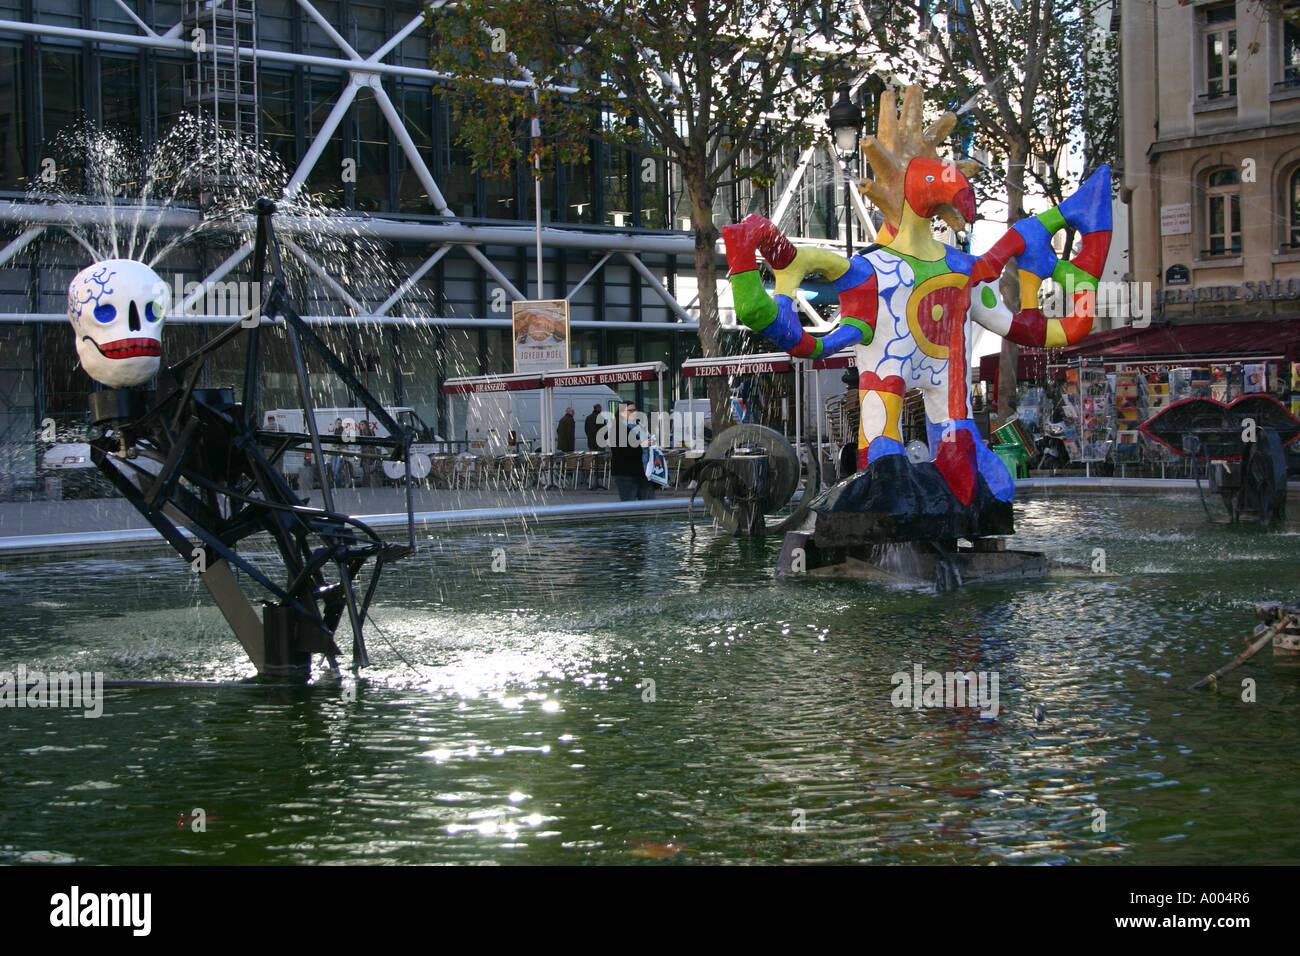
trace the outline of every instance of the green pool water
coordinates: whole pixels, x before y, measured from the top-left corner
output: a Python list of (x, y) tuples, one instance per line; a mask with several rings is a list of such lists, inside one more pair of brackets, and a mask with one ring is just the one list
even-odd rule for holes
[[(374, 665), (353, 695), (336, 689), (110, 689), (97, 720), (66, 709), (2, 709), (0, 861), (100, 864), (463, 863), (1023, 863), (1232, 864), (1297, 862), (1294, 815), (1300, 679), (1261, 655), (1209, 694), (1187, 686), (1240, 651), (1257, 602), (1300, 595), (1300, 524), (1276, 532), (1208, 525), (1194, 496), (1052, 498), (1018, 502), (1015, 544), (1090, 568), (1102, 548), (1109, 574), (948, 592), (847, 582), (772, 580), (779, 541), (735, 542), (675, 520), (486, 529), (425, 539), (421, 554), (392, 567), (382, 584), (369, 637)], [(101, 671), (107, 679), (237, 680), (251, 671), (201, 587), (176, 557), (158, 553), (0, 563), (0, 668)], [(892, 675), (923, 669), (998, 674), (1000, 713), (991, 720), (969, 709), (894, 707)], [(209, 816), (205, 833), (176, 822), (199, 807)], [(663, 861), (644, 858), (645, 844), (666, 844)], [(1254, 681), (1254, 702), (1242, 700), (1245, 678)]]

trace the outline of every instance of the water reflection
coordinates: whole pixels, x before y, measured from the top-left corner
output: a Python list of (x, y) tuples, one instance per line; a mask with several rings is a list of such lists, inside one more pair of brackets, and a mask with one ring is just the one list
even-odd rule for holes
[[(1300, 536), (1205, 526), (1195, 500), (1097, 498), (1022, 503), (1017, 544), (1088, 567), (1102, 548), (1109, 574), (1012, 587), (976, 587), (945, 595), (836, 581), (773, 582), (777, 542), (732, 543), (669, 521), (486, 531), (440, 536), (418, 557), (392, 567), (375, 608), (371, 668), (362, 682), (300, 690), (109, 690), (103, 719), (91, 722), (60, 711), (0, 710), (11, 744), (0, 761), (8, 796), (0, 812), (3, 862), (52, 853), (84, 862), (614, 862), (669, 866), (697, 862), (1284, 862), (1291, 826), (1281, 810), (1299, 780), (1290, 756), (1300, 684), (1265, 661), (1250, 668), (1259, 702), (1186, 692), (1187, 685), (1237, 651), (1257, 600), (1292, 599)], [(139, 573), (125, 578), (121, 561), (103, 560), (96, 595), (80, 591), (82, 565), (51, 560), (0, 567), (0, 661), (104, 671), (108, 678), (236, 679), (248, 673), (218, 617), (173, 558), (130, 556)], [(971, 710), (894, 708), (890, 676), (919, 664), (927, 670), (997, 672), (1001, 713), (992, 721)], [(201, 835), (175, 821), (197, 807), (220, 817)]]

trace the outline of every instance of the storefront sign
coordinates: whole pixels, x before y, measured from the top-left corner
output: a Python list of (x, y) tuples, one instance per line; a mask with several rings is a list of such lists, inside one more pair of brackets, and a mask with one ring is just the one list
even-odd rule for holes
[(566, 375), (546, 375), (543, 383), (549, 387), (570, 387), (603, 384), (621, 384), (653, 380), (656, 372), (648, 369), (633, 371), (582, 373), (577, 373)]
[(1248, 280), (1238, 285), (1214, 286), (1162, 290), (1160, 294), (1160, 304), (1187, 304), (1234, 301), (1246, 302), (1287, 300), (1300, 298), (1300, 279), (1276, 279), (1272, 280)]

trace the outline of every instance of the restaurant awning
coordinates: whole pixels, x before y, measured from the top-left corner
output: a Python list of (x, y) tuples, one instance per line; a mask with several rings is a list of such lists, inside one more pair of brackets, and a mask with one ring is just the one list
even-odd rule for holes
[(792, 370), (794, 361), (790, 355), (784, 352), (771, 352), (745, 355), (736, 355), (712, 358), (701, 358), (687, 359), (682, 363), (681, 374), (683, 378), (729, 376), (737, 374), (747, 374), (781, 372), (788, 372)]
[(1300, 319), (1278, 320), (1265, 319), (1233, 322), (1152, 325), (1144, 328), (1124, 327), (1090, 335), (1076, 345), (1054, 351), (1053, 365), (1080, 358), (1100, 358), (1109, 363), (1129, 362), (1208, 363), (1254, 362), (1270, 360), (1294, 360), (1300, 357)]
[(514, 373), (507, 374), (450, 378), (444, 381), (442, 388), (443, 394), (462, 394), (530, 390), (543, 388), (542, 374), (538, 373)]
[[(664, 411), (664, 387), (663, 378), (668, 366), (661, 361), (648, 362), (558, 370), (542, 373), (533, 372), (449, 378), (442, 385), (443, 394), (474, 394), (542, 390), (540, 412), (542, 421), (554, 421), (553, 389), (602, 384), (606, 385), (658, 380), (658, 409)], [(549, 454), (553, 452), (553, 437), (550, 428), (541, 428), (540, 438), (543, 452)], [(667, 443), (666, 423), (660, 425), (660, 444)], [(658, 420), (664, 422), (663, 415)]]
[[(773, 373), (791, 372), (795, 361), (787, 352), (771, 352), (748, 355), (737, 355), (708, 359), (704, 358), (688, 359), (683, 363), (681, 373), (684, 378), (729, 376), (738, 374)], [(850, 368), (855, 366), (855, 352), (851, 348), (826, 358), (812, 360), (811, 367), (817, 370)]]
[(543, 373), (543, 382), (546, 387), (569, 387), (599, 384), (611, 385), (655, 380), (667, 371), (667, 364), (658, 361), (654, 362), (603, 366), (594, 366)]

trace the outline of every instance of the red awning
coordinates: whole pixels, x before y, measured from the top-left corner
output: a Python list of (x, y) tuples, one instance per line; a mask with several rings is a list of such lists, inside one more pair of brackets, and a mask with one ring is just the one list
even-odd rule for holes
[(827, 358), (814, 360), (812, 364), (813, 368), (818, 370), (852, 368), (856, 368), (856, 355), (855, 350), (847, 349)]
[(453, 394), (481, 393), (539, 389), (543, 387), (542, 376), (538, 373), (453, 378), (446, 380), (441, 388), (444, 394)]
[(791, 357), (785, 353), (764, 353), (762, 354), (720, 357), (713, 359), (690, 359), (682, 363), (680, 375), (685, 378), (729, 376), (739, 374), (789, 372), (793, 368)]
[(566, 371), (546, 372), (542, 378), (546, 387), (568, 387), (601, 384), (605, 385), (655, 380), (661, 374), (667, 371), (667, 366), (660, 362), (614, 366), (596, 366)]
[(1280, 320), (1268, 319), (1233, 322), (1153, 325), (1145, 328), (1124, 327), (1090, 335), (1078, 344), (1055, 351), (1054, 363), (1079, 358), (1100, 358), (1110, 362), (1166, 361), (1171, 363), (1253, 361), (1269, 358), (1293, 360), (1300, 355), (1300, 319)]

